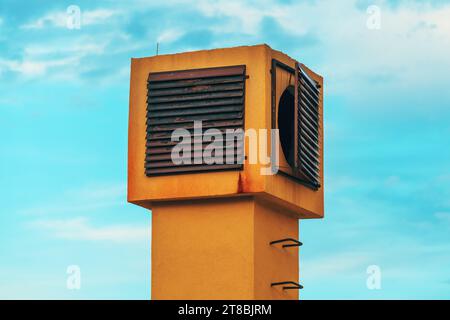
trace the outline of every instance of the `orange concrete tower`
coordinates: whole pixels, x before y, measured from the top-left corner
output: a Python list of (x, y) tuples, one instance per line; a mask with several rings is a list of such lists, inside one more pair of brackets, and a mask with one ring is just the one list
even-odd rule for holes
[(257, 45), (138, 58), (131, 61), (128, 168), (128, 201), (152, 210), (152, 299), (299, 299), (299, 218), (322, 218), (324, 214), (323, 189), (323, 79), (302, 64), (284, 54), (265, 45)]

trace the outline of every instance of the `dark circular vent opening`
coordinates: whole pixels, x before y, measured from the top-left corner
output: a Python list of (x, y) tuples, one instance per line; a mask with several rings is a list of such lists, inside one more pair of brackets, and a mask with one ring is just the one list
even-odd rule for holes
[(278, 124), (281, 146), (285, 157), (289, 165), (293, 168), (295, 167), (295, 150), (294, 146), (295, 140), (294, 133), (295, 135), (295, 105), (294, 90), (294, 86), (288, 86), (284, 91), (280, 98), (278, 109)]

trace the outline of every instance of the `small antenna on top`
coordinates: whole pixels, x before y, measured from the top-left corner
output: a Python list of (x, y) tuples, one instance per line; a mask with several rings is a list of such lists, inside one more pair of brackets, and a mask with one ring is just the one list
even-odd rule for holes
[(156, 47), (156, 55), (160, 54), (159, 53), (159, 42), (157, 42)]

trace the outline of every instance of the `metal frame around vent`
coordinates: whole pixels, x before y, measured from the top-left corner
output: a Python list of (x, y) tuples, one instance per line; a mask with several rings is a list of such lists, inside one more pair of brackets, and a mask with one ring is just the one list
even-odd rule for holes
[[(243, 170), (243, 162), (237, 160), (244, 158), (243, 141), (229, 140), (224, 136), (222, 153), (217, 153), (224, 157), (231, 149), (229, 144), (233, 144), (233, 152), (236, 161), (232, 164), (207, 164), (203, 161), (199, 164), (177, 164), (173, 163), (170, 156), (173, 148), (178, 142), (171, 141), (171, 133), (178, 128), (185, 128), (193, 134), (194, 120), (203, 120), (203, 126), (202, 137), (205, 130), (211, 128), (216, 128), (224, 132), (228, 129), (244, 129), (245, 109), (245, 90), (246, 70), (245, 65), (234, 66), (150, 73), (147, 84), (147, 128), (146, 145), (145, 172), (147, 176), (188, 173), (223, 170)], [(201, 152), (211, 142), (203, 142)], [(191, 156), (191, 163), (194, 159), (195, 151)]]
[[(299, 99), (299, 90), (302, 79), (299, 74), (302, 73), (307, 77), (305, 81), (311, 81), (311, 84), (319, 85), (308, 76), (297, 61), (294, 68), (293, 68), (275, 59), (272, 59), (271, 78), (271, 94), (272, 128), (276, 130), (277, 126), (276, 120), (277, 118), (277, 107), (278, 101), (276, 101), (277, 79), (276, 73), (278, 68), (279, 68), (295, 76), (295, 110), (294, 117), (295, 139), (294, 150), (296, 155), (295, 160), (295, 166), (291, 172), (279, 171), (282, 174), (292, 178), (306, 186), (314, 190), (318, 190), (320, 187), (320, 177), (321, 173), (320, 168), (320, 163), (318, 163), (317, 177), (314, 180), (310, 173), (307, 173), (303, 166), (307, 166), (302, 161), (308, 161), (304, 157), (308, 149), (303, 150), (302, 140), (306, 139), (299, 139), (302, 135), (302, 126), (301, 121), (303, 121), (302, 116), (301, 107), (303, 99)], [(320, 91), (317, 102), (317, 121), (318, 129), (317, 146), (319, 148), (320, 140), (320, 132), (319, 128), (320, 114)], [(317, 147), (318, 154), (316, 160), (319, 161), (320, 155), (320, 151)]]

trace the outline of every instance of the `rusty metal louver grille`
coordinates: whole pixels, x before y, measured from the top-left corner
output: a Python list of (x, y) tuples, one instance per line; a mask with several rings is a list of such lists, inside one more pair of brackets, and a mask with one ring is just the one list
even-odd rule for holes
[[(145, 172), (147, 176), (166, 174), (187, 173), (216, 170), (237, 169), (242, 169), (243, 149), (243, 140), (226, 137), (226, 129), (244, 129), (245, 73), (245, 66), (224, 67), (156, 73), (150, 73), (148, 78), (146, 155), (145, 160)], [(175, 164), (171, 158), (173, 147), (181, 142), (171, 140), (173, 130), (183, 128), (190, 132), (192, 138), (190, 142), (191, 150), (189, 159), (182, 164)], [(223, 161), (216, 161), (212, 164), (208, 164), (202, 156), (205, 149), (212, 141), (218, 142), (223, 148), (214, 152), (214, 158), (220, 157)], [(221, 131), (223, 138), (218, 141), (213, 139), (208, 140), (208, 132), (205, 136), (205, 131), (214, 128)], [(194, 121), (202, 121), (201, 137), (198, 137), (198, 132), (194, 132)], [(230, 164), (230, 154), (234, 161)], [(200, 138), (207, 140), (198, 142)]]
[(298, 168), (301, 172), (316, 188), (320, 187), (320, 151), (319, 147), (320, 129), (320, 114), (319, 110), (320, 106), (320, 86), (312, 79), (311, 79), (298, 63), (296, 68), (298, 97), (297, 106), (297, 150)]

